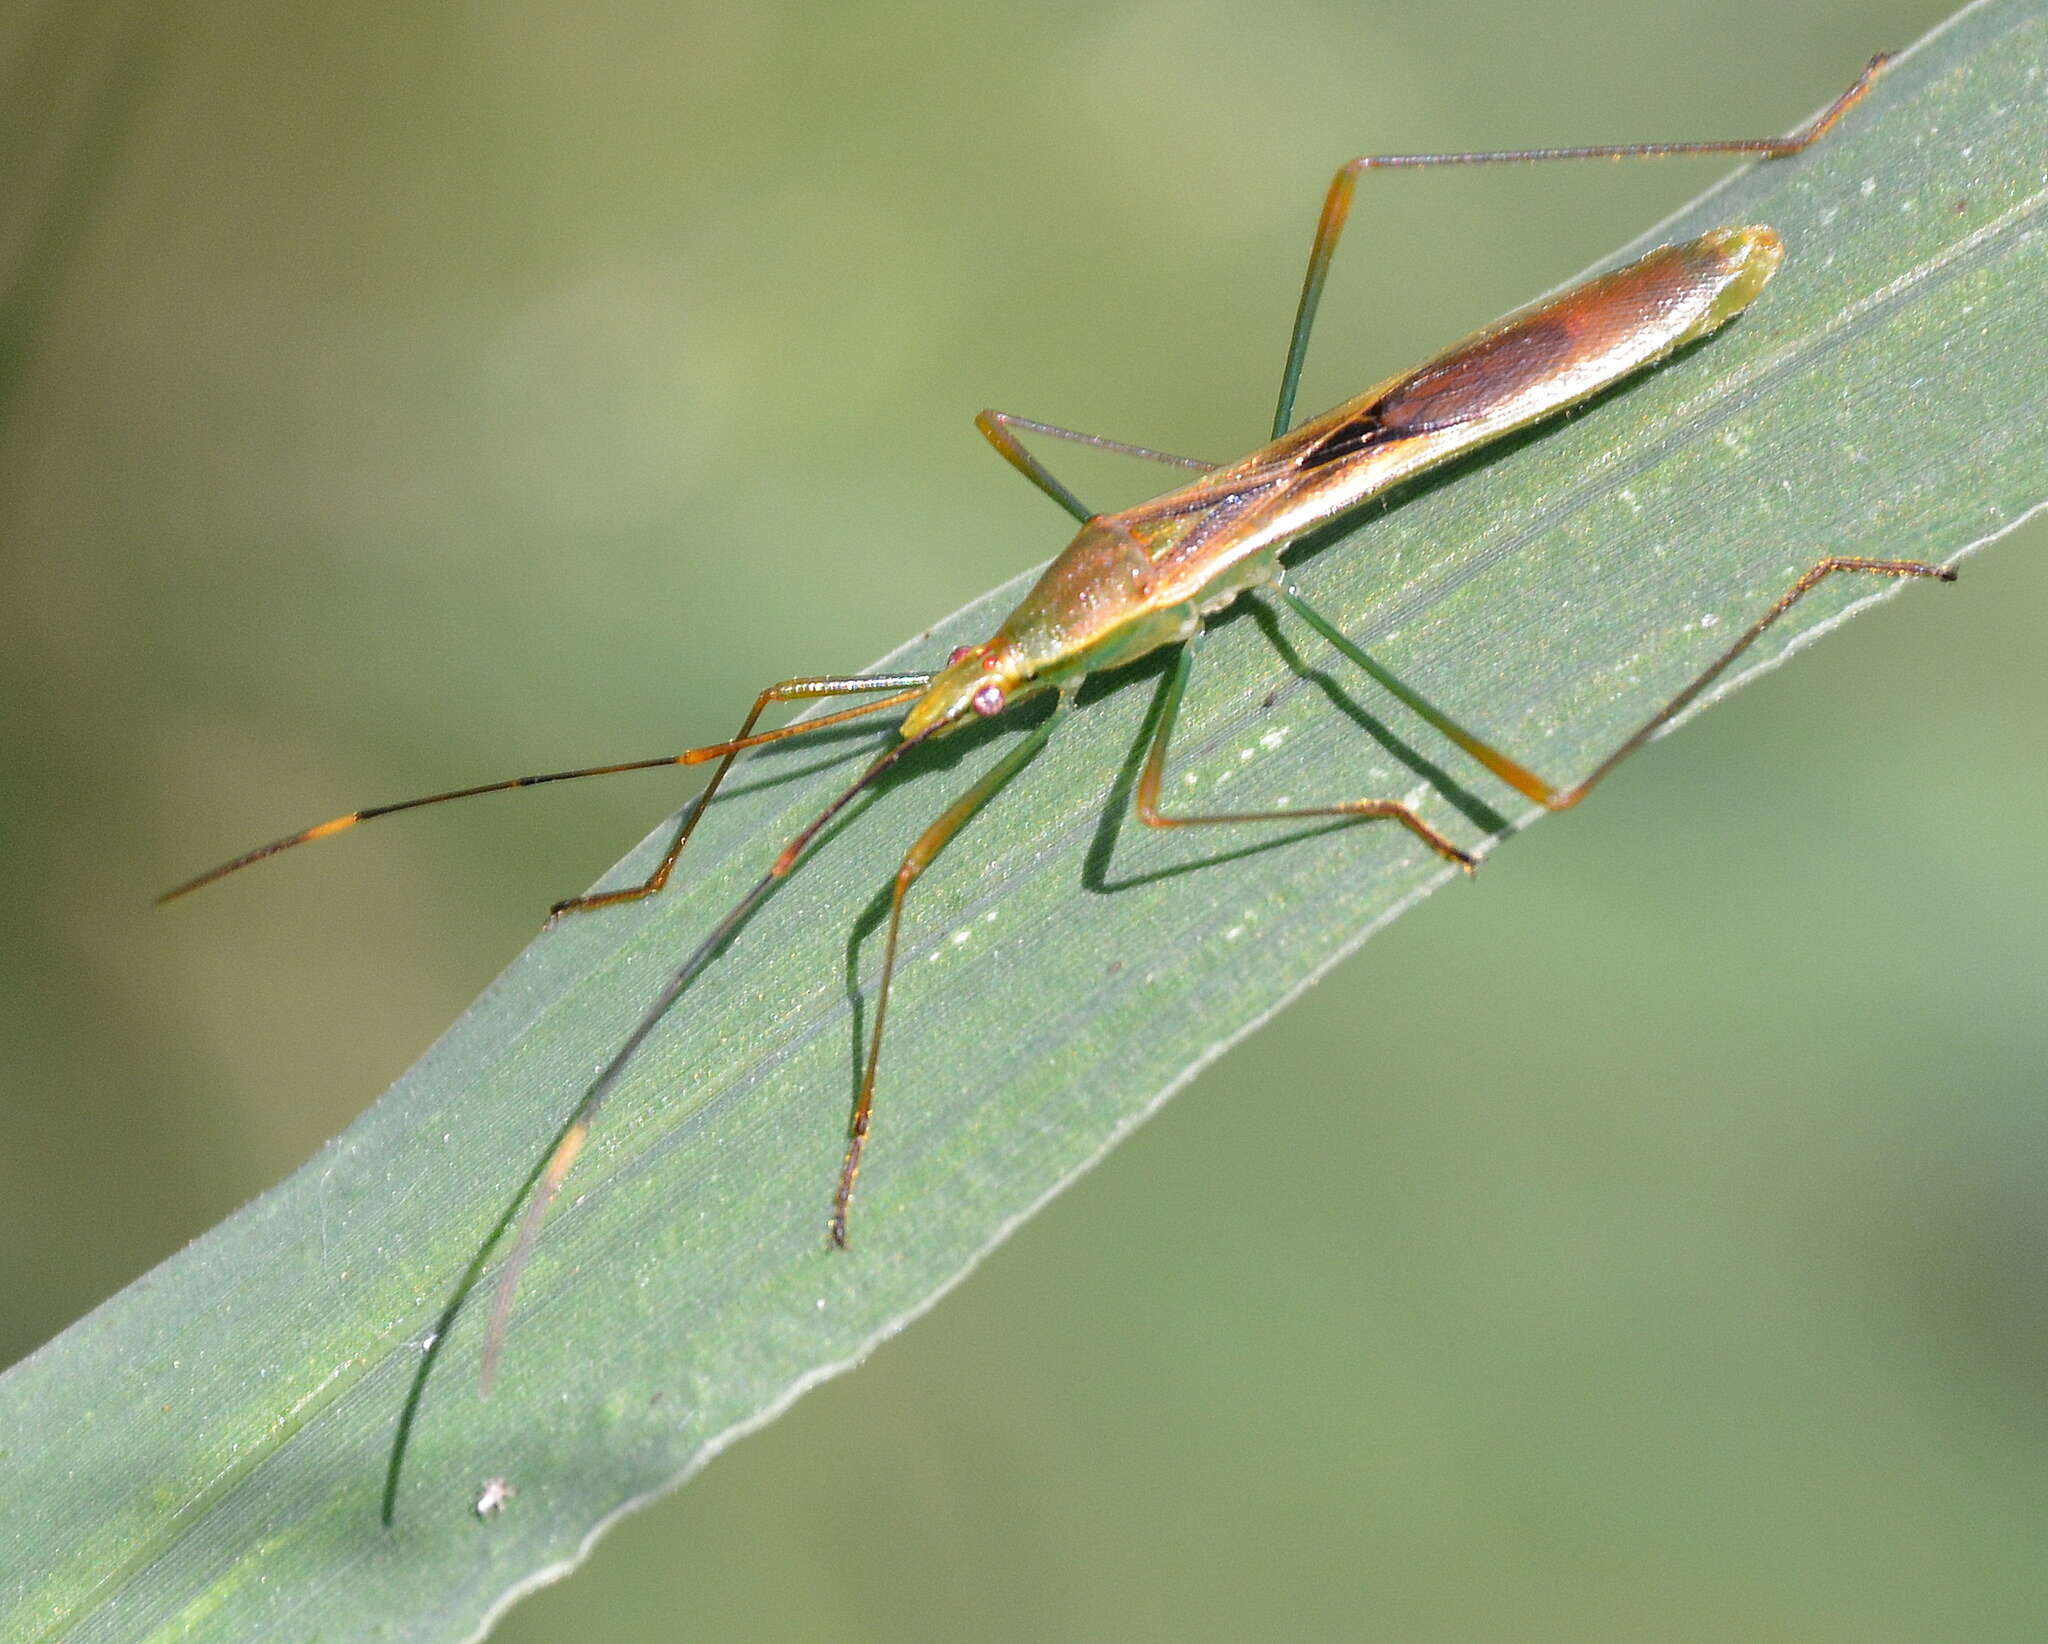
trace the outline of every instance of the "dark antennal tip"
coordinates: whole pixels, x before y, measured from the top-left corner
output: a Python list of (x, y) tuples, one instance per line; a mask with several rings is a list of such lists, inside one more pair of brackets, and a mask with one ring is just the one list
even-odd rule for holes
[(281, 842), (217, 867), (184, 882), (162, 893), (155, 898), (155, 905), (162, 906), (201, 889), (283, 847)]
[(381, 811), (361, 811), (347, 814), (262, 845), (162, 893), (155, 901), (161, 905), (207, 886), (231, 874), (290, 848), (342, 831)]

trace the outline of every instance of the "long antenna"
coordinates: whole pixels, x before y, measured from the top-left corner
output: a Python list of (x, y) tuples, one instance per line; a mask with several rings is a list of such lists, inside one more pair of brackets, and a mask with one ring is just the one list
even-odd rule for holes
[[(913, 701), (919, 690), (912, 687), (868, 703), (760, 733), (656, 758), (556, 772), (521, 776), (354, 811), (261, 845), (182, 883), (157, 897), (159, 905), (178, 899), (238, 871), (291, 848), (339, 833), (360, 823), (388, 815), (470, 797), (583, 778), (676, 766), (686, 766), (732, 756), (749, 748), (830, 727)], [(898, 681), (923, 683), (929, 676), (885, 676), (870, 688), (893, 688)], [(754, 708), (757, 716), (767, 696)]]

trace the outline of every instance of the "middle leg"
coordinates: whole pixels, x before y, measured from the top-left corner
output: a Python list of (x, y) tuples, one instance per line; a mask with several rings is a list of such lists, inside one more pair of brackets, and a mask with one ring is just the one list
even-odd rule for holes
[(1385, 819), (1399, 822), (1437, 854), (1470, 873), (1476, 860), (1402, 802), (1388, 799), (1363, 798), (1304, 808), (1172, 816), (1160, 810), (1160, 796), (1169, 744), (1200, 635), (1182, 647), (1167, 685), (1159, 718), (1136, 790), (1135, 808), (1140, 820), (1150, 827), (1165, 828), (1246, 823), (1288, 824), (1321, 817), (1361, 820)]

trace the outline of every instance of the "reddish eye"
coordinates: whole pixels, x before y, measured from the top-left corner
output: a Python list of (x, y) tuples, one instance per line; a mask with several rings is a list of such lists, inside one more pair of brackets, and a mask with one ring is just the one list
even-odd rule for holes
[(961, 646), (954, 648), (949, 657), (949, 666), (956, 665), (973, 654), (973, 646)]
[(978, 689), (971, 700), (971, 706), (977, 713), (987, 717), (1000, 713), (1005, 705), (1005, 694), (1000, 686), (992, 682)]

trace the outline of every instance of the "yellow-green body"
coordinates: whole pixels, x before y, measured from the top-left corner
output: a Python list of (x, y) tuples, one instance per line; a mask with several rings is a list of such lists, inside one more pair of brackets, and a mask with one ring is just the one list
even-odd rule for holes
[(1768, 227), (1735, 227), (1664, 247), (1522, 310), (1469, 337), (1420, 368), (1381, 383), (1235, 462), (1136, 507), (1090, 518), (988, 641), (957, 652), (906, 712), (901, 735), (911, 741), (990, 714), (1047, 689), (1072, 690), (1085, 675), (1193, 637), (1207, 615), (1280, 576), (1279, 552), (1304, 534), (1423, 470), (1589, 397), (1711, 331), (1746, 307), (1780, 264), (1783, 242)]
[[(486, 1328), (482, 1380), (488, 1390), (521, 1274), (544, 1220), (611, 1092), (667, 1013), (843, 811), (922, 742), (1051, 689), (1053, 705), (908, 845), (895, 875), (863, 1069), (827, 1227), (831, 1244), (842, 1248), (867, 1141), (907, 893), (977, 810), (1036, 757), (1087, 675), (1196, 638), (1206, 617), (1252, 589), (1281, 582), (1281, 551), (1304, 535), (1422, 471), (1579, 402), (1721, 326), (1753, 300), (1783, 259), (1781, 239), (1768, 227), (1725, 227), (1651, 253), (1519, 312), (1299, 427), (1290, 426), (1310, 331), (1358, 178), (1369, 169), (1713, 155), (1787, 159), (1819, 140), (1866, 92), (1888, 59), (1881, 53), (1830, 106), (1793, 137), (1357, 157), (1339, 167), (1324, 198), (1284, 365), (1269, 443), (1235, 464), (1215, 466), (991, 411), (976, 420), (999, 454), (1082, 523), (1079, 532), (987, 642), (957, 649), (938, 672), (799, 676), (767, 685), (733, 738), (661, 758), (518, 777), (352, 812), (255, 848), (166, 892), (168, 901), (293, 847), (399, 811), (542, 783), (717, 760), (716, 768), (644, 881), (557, 902), (554, 917), (626, 903), (659, 893), (739, 753), (878, 713), (903, 709), (899, 738), (796, 834), (670, 976), (596, 1075), (461, 1280), (421, 1359), (386, 1479), (384, 1521), (394, 1514), (404, 1446), (429, 1370), (497, 1238), (518, 1219)], [(1828, 556), (1817, 563), (1587, 775), (1557, 787), (1468, 730), (1389, 673), (1293, 589), (1280, 585), (1285, 601), (1335, 649), (1509, 787), (1550, 810), (1567, 809), (1684, 711), (1805, 594), (1836, 573), (1954, 580), (1943, 564)], [(1444, 861), (1470, 872), (1480, 857), (1395, 797), (1358, 797), (1191, 815), (1162, 805), (1168, 749), (1194, 649), (1186, 645), (1165, 681), (1132, 797), (1137, 818), (1154, 828), (1393, 821)], [(1131, 510), (1094, 515), (1014, 437), (1018, 428), (1197, 470), (1198, 478)], [(771, 705), (840, 696), (876, 699), (758, 733), (754, 726)]]

